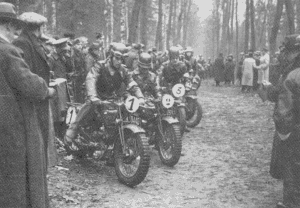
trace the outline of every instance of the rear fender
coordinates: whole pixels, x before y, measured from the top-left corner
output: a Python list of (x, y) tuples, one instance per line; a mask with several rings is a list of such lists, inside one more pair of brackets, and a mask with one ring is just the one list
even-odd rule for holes
[(123, 126), (123, 130), (127, 130), (125, 129), (129, 130), (134, 133), (145, 133), (145, 130), (139, 126), (138, 126), (134, 124), (127, 124)]

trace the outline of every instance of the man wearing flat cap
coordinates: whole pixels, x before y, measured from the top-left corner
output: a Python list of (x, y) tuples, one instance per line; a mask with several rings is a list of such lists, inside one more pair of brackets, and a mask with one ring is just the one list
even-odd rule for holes
[(10, 208), (27, 208), (32, 207), (45, 208), (49, 207), (48, 199), (46, 174), (47, 174), (44, 142), (36, 111), (37, 103), (44, 102), (49, 98), (54, 96), (55, 90), (48, 87), (46, 81), (40, 76), (32, 72), (22, 57), (24, 55), (22, 51), (11, 43), (17, 30), (25, 23), (18, 19), (13, 5), (9, 3), (0, 2), (0, 63), (1, 67), (0, 80), (0, 163), (1, 170), (0, 173), (0, 207)]
[[(20, 19), (26, 24), (22, 32), (18, 38), (12, 43), (21, 49), (24, 53), (24, 60), (28, 65), (32, 72), (43, 78), (49, 87), (50, 75), (50, 67), (48, 63), (48, 59), (44, 44), (41, 39), (42, 35), (42, 26), (48, 21), (45, 17), (39, 14), (32, 12), (26, 12), (20, 15)], [(57, 161), (56, 149), (54, 145), (54, 131), (53, 122), (51, 114), (50, 104), (48, 100), (44, 100), (46, 101), (41, 101), (36, 104), (37, 114), (42, 132), (46, 149), (51, 150), (46, 152), (48, 156), (50, 166), (55, 165)]]

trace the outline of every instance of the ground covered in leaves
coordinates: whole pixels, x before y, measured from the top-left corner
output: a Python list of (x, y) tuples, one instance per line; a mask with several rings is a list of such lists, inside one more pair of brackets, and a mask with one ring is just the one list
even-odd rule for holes
[(238, 87), (214, 87), (212, 81), (204, 81), (199, 91), (199, 99), (204, 111), (204, 115), (200, 124), (190, 132), (184, 135), (183, 144), (183, 151), (185, 155), (181, 157), (179, 162), (173, 169), (162, 165), (156, 151), (152, 149), (151, 156), (151, 166), (145, 180), (135, 188), (129, 188), (119, 183), (112, 167), (105, 166), (103, 162), (87, 161), (78, 161), (62, 154), (60, 164), (50, 170), (49, 178), (49, 192), (52, 208), (81, 208), (118, 207), (122, 208), (163, 207), (179, 208), (183, 207), (204, 208), (272, 208), (281, 199), (282, 185), (280, 181), (272, 179), (268, 173), (274, 127), (272, 120), (272, 114), (273, 104), (267, 102), (263, 104), (256, 95), (251, 93), (245, 94), (241, 93)]

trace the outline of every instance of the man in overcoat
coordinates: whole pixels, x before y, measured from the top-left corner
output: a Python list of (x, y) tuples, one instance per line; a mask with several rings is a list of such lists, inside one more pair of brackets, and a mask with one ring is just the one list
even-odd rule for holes
[(281, 72), (281, 76), (276, 86), (274, 87), (270, 84), (266, 85), (267, 97), (269, 101), (275, 102), (275, 106), (273, 115), (276, 131), (274, 137), (270, 167), (270, 173), (272, 177), (283, 180), (283, 201), (277, 204), (277, 208), (296, 208), (300, 207), (300, 118), (299, 111), (300, 113), (300, 60), (299, 53), (296, 57), (293, 51), (287, 50), (281, 54), (280, 63), (279, 67)]
[(214, 78), (216, 83), (216, 86), (220, 86), (220, 82), (224, 81), (224, 73), (225, 67), (224, 62), (223, 53), (220, 53), (218, 57), (215, 61), (213, 67), (214, 74)]
[(0, 186), (0, 208), (29, 208), (34, 207), (41, 208), (45, 208), (49, 207), (47, 190), (46, 167), (46, 160), (44, 146), (44, 142), (37, 117), (36, 104), (41, 101), (53, 96), (56, 91), (48, 88), (45, 80), (30, 71), (29, 67), (22, 58), (23, 54), (22, 51), (11, 44), (17, 29), (21, 22), (17, 17), (13, 4), (1, 2), (0, 5), (0, 104)]
[[(26, 25), (20, 35), (13, 43), (17, 47), (21, 48), (24, 53), (24, 61), (28, 64), (31, 71), (44, 79), (49, 87), (50, 75), (50, 68), (47, 57), (45, 47), (40, 39), (42, 35), (41, 26), (47, 22), (47, 19), (43, 16), (33, 12), (26, 12), (20, 15), (20, 19), (26, 23)], [(45, 143), (46, 149), (48, 149), (47, 153), (49, 160), (49, 165), (51, 166), (55, 165), (57, 161), (57, 157), (56, 150), (54, 144), (54, 136), (55, 136), (53, 124), (52, 113), (50, 108), (50, 104), (48, 100), (40, 101), (36, 106), (37, 114)]]

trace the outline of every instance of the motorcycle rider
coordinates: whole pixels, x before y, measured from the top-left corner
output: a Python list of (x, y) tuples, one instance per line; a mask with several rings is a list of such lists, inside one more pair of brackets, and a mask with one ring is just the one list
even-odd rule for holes
[(173, 46), (169, 48), (169, 60), (163, 63), (161, 67), (159, 80), (160, 86), (166, 86), (169, 84), (173, 85), (172, 86), (178, 83), (181, 83), (183, 76), (187, 71), (187, 68), (184, 62), (180, 61), (179, 62), (180, 49), (179, 47)]
[(91, 68), (87, 75), (86, 80), (87, 101), (79, 111), (75, 120), (70, 126), (65, 135), (64, 141), (67, 146), (72, 150), (79, 150), (76, 146), (73, 141), (77, 134), (78, 127), (83, 119), (91, 118), (88, 114), (92, 113), (95, 106), (106, 102), (104, 101), (115, 96), (113, 95), (124, 96), (132, 94), (139, 98), (142, 103), (144, 102), (144, 97), (141, 91), (136, 82), (132, 79), (132, 75), (128, 71), (122, 63), (123, 54), (126, 49), (125, 45), (121, 43), (112, 43), (110, 49), (110, 53), (109, 58), (103, 61), (97, 62)]
[(191, 68), (198, 74), (198, 76), (202, 78), (202, 71), (204, 71), (204, 69), (202, 70), (203, 67), (201, 66), (193, 56), (194, 52), (192, 48), (191, 47), (187, 47), (184, 51), (184, 61), (187, 67), (188, 72)]
[(138, 68), (137, 68), (132, 72), (132, 76), (140, 88), (144, 96), (151, 96), (151, 95), (156, 98), (160, 98), (161, 96), (161, 92), (160, 92), (157, 80), (157, 76), (152, 72), (151, 73), (152, 65), (152, 58), (150, 54), (144, 52), (140, 54), (138, 61)]

